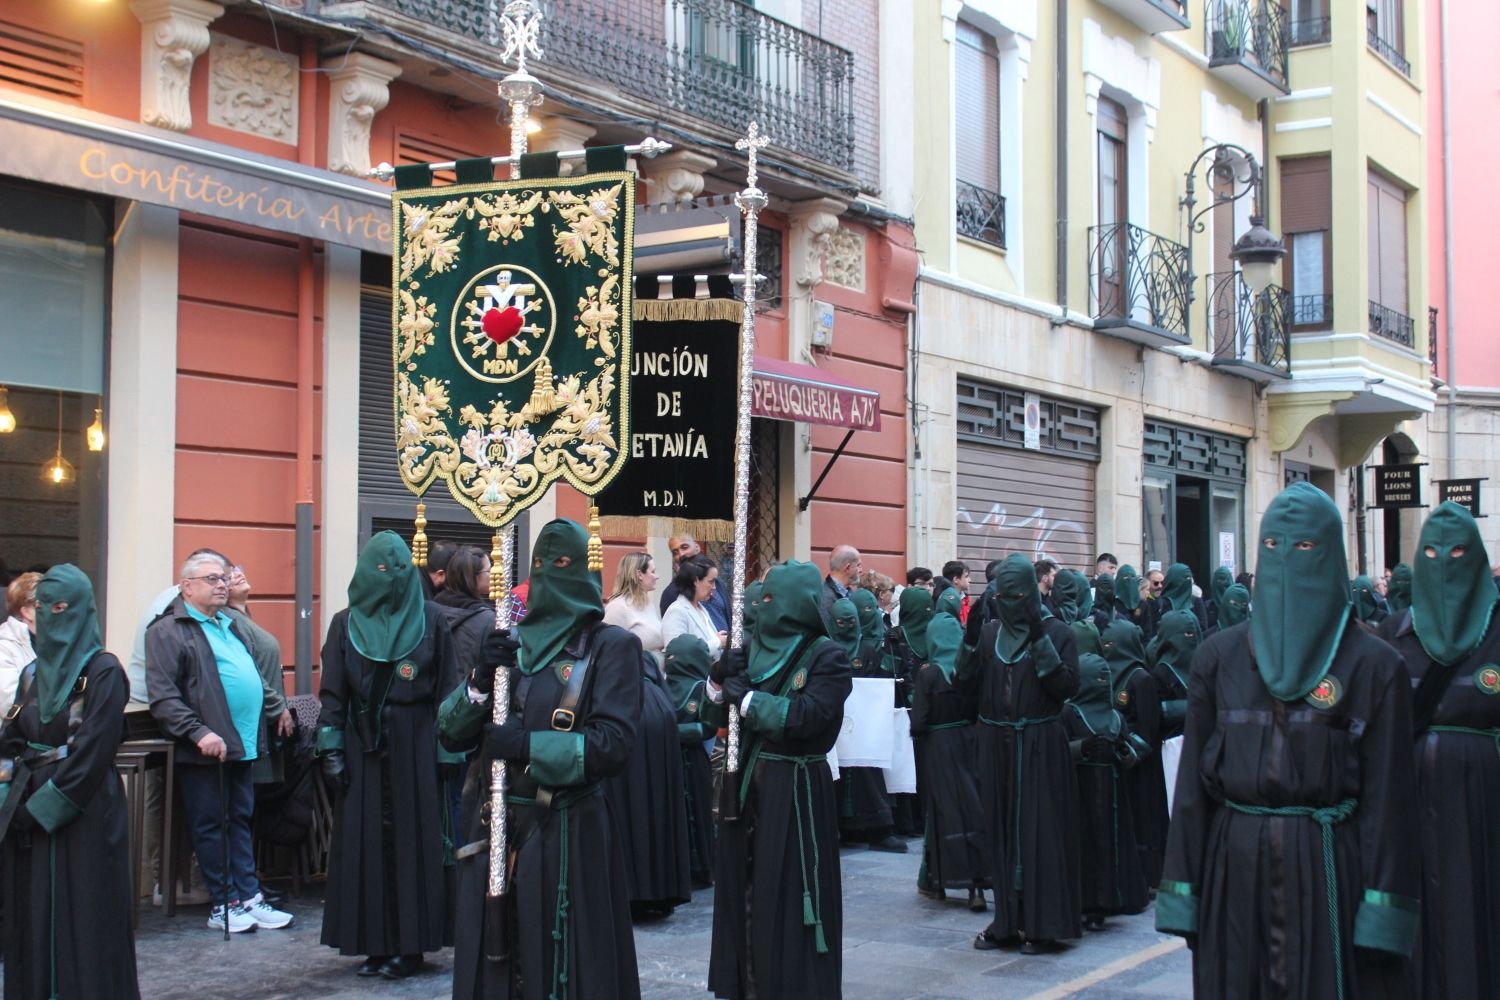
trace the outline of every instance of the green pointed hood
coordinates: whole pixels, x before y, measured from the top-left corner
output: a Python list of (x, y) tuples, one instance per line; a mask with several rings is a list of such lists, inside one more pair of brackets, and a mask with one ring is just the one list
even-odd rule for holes
[(1484, 638), (1499, 595), (1492, 578), (1487, 553), (1472, 515), (1462, 506), (1450, 501), (1442, 503), (1428, 518), (1421, 531), (1413, 574), (1411, 625), (1427, 655), (1444, 666), (1458, 663), (1470, 656)]
[[(36, 632), (33, 643), (36, 660), (35, 682), (41, 722), (50, 724), (63, 709), (83, 670), (92, 657), (103, 648), (92, 585), (84, 572), (72, 564), (62, 564), (51, 568), (36, 586)], [(52, 607), (60, 603), (69, 605), (63, 610), (53, 614)]]
[(1133, 566), (1123, 565), (1119, 570), (1114, 579), (1114, 594), (1117, 604), (1127, 613), (1134, 612), (1140, 604), (1139, 582), (1140, 578)]
[(1356, 616), (1361, 621), (1367, 622), (1372, 620), (1379, 611), (1379, 603), (1373, 581), (1368, 575), (1362, 575), (1353, 580), (1351, 586), (1352, 597)]
[(1071, 575), (1076, 579), (1079, 588), (1078, 613), (1080, 619), (1087, 619), (1091, 617), (1094, 605), (1093, 587), (1086, 575), (1078, 571), (1071, 571)]
[(927, 662), (938, 668), (951, 684), (956, 668), (957, 656), (963, 641), (963, 629), (956, 618), (949, 615), (937, 615), (928, 627), (927, 636), (929, 653)]
[(1120, 735), (1122, 728), (1121, 717), (1114, 707), (1113, 671), (1106, 659), (1096, 653), (1084, 653), (1079, 656), (1079, 687), (1077, 693), (1069, 700), (1092, 732), (1112, 738)]
[(1193, 580), (1190, 568), (1186, 564), (1174, 563), (1168, 567), (1164, 576), (1163, 589), (1163, 597), (1173, 611), (1192, 611), (1194, 604), (1192, 589)]
[(1102, 654), (1101, 635), (1096, 625), (1086, 618), (1081, 618), (1069, 625), (1074, 635), (1078, 653), (1081, 655), (1086, 652)]
[(1268, 507), (1259, 527), (1254, 599), (1256, 607), (1251, 619), (1254, 654), (1258, 671), (1271, 694), (1281, 701), (1297, 701), (1307, 696), (1327, 674), (1351, 616), (1352, 606), (1341, 515), (1330, 497), (1309, 483), (1299, 481), (1281, 492)]
[[(576, 633), (602, 620), (604, 613), (599, 575), (587, 567), (588, 536), (582, 525), (567, 519), (557, 519), (546, 524), (538, 535), (533, 550), (526, 614), (516, 631), (521, 647), (517, 662), (524, 674), (532, 674), (546, 667)], [(564, 558), (569, 561), (564, 567), (555, 564)]]
[(421, 570), (413, 565), (411, 552), (404, 540), (394, 532), (387, 530), (375, 534), (360, 553), (348, 589), (350, 642), (365, 659), (377, 662), (393, 662), (407, 655), (421, 642), (426, 629), (425, 599), (421, 581)]
[(1187, 611), (1171, 611), (1161, 617), (1149, 651), (1157, 664), (1169, 667), (1185, 686), (1190, 672), (1191, 660), (1201, 640), (1199, 623), (1195, 615)]
[(1125, 619), (1115, 619), (1104, 630), (1101, 636), (1102, 654), (1109, 663), (1114, 680), (1113, 685), (1117, 691), (1134, 670), (1147, 668), (1147, 658), (1143, 635), (1139, 627)]
[(948, 615), (957, 620), (961, 620), (963, 595), (954, 587), (948, 587), (936, 599), (934, 607), (934, 615)]
[(1112, 617), (1115, 612), (1115, 577), (1109, 574), (1100, 574), (1094, 578), (1093, 585), (1095, 603), (1098, 608)]
[(822, 574), (812, 563), (790, 560), (769, 570), (763, 582), (754, 635), (748, 644), (748, 664), (750, 679), (755, 683), (763, 682), (784, 668), (799, 646), (808, 636), (825, 635), (827, 630), (817, 604), (824, 588)]
[(1225, 591), (1218, 608), (1218, 625), (1221, 629), (1240, 624), (1250, 617), (1250, 593), (1243, 585), (1234, 584)]
[(1081, 594), (1079, 584), (1073, 573), (1068, 570), (1059, 570), (1055, 576), (1051, 592), (1052, 608), (1057, 618), (1065, 624), (1070, 625), (1082, 617), (1079, 604)]
[(1045, 617), (1033, 563), (1022, 555), (1013, 553), (1000, 565), (996, 575), (996, 597), (999, 627), (995, 642), (995, 652), (1002, 662), (1009, 664), (1019, 661), (1027, 653), (1027, 640), (1030, 634), (1030, 619)]
[(1213, 571), (1211, 579), (1211, 598), (1217, 607), (1221, 604), (1228, 589), (1234, 585), (1234, 576), (1228, 567), (1220, 566)]
[(763, 583), (757, 580), (748, 584), (745, 588), (743, 600), (742, 615), (743, 636), (742, 645), (748, 645), (756, 623), (761, 602)]
[(862, 588), (854, 591), (850, 598), (856, 606), (859, 616), (859, 623), (862, 641), (883, 639), (883, 624), (877, 599), (871, 591)]
[(857, 657), (861, 639), (858, 608), (850, 598), (841, 598), (832, 603), (831, 609), (829, 634), (847, 654), (851, 661)]
[(1393, 616), (1410, 608), (1412, 604), (1413, 572), (1411, 565), (1399, 562), (1394, 568), (1388, 585), (1387, 606)]
[(899, 628), (907, 644), (920, 662), (929, 659), (926, 634), (928, 626), (934, 615), (932, 596), (924, 587), (910, 586), (902, 591), (899, 601)]
[(689, 709), (689, 703), (696, 697), (701, 685), (709, 677), (710, 661), (710, 652), (703, 640), (694, 634), (682, 633), (671, 641), (664, 650), (663, 664), (669, 693), (676, 708), (680, 711), (696, 712), (696, 707)]

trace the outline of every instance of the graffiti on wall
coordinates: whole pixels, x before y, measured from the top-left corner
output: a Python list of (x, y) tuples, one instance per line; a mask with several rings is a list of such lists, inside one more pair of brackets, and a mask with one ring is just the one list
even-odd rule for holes
[(1072, 552), (1087, 552), (1090, 548), (1089, 532), (1076, 521), (1051, 517), (1045, 507), (1035, 507), (1028, 513), (1010, 511), (998, 501), (981, 513), (959, 504), (956, 512), (959, 543), (958, 558), (983, 562), (1016, 553), (1024, 554), (1034, 559), (1047, 556), (1068, 564), (1063, 557)]

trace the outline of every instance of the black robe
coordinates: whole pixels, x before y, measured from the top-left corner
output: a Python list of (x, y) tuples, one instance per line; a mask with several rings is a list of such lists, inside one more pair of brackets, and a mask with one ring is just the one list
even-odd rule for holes
[(715, 833), (713, 809), (713, 777), (704, 743), (714, 737), (716, 730), (698, 720), (698, 711), (705, 698), (703, 681), (695, 683), (687, 702), (677, 711), (677, 733), (683, 765), (684, 789), (687, 811), (688, 846), (690, 878), (694, 889), (713, 885), (715, 846)]
[[(1500, 616), (1495, 616), (1478, 648), (1465, 660), (1444, 672), (1451, 677), (1440, 699), (1429, 676), (1443, 669), (1430, 659), (1409, 626), (1409, 610), (1386, 618), (1383, 633), (1405, 660), (1415, 688), (1415, 755), (1422, 865), (1422, 932), (1416, 958), (1421, 997), (1438, 1000), (1500, 996)], [(1458, 732), (1440, 727), (1457, 727), (1484, 732)]]
[[(1342, 957), (1346, 1000), (1410, 996), (1408, 962), (1390, 951), (1414, 943), (1420, 877), (1411, 746), (1411, 694), (1407, 671), (1392, 647), (1351, 624), (1345, 631), (1326, 680), (1307, 700), (1289, 703), (1273, 698), (1254, 666), (1249, 623), (1228, 628), (1202, 644), (1194, 658), (1186, 731), (1161, 889), (1156, 904), (1158, 928), (1196, 937), (1193, 972), (1196, 997), (1275, 997), (1290, 1000), (1327, 1000), (1336, 996), (1334, 958)], [(1248, 814), (1223, 805), (1228, 800), (1247, 807), (1332, 807), (1347, 800), (1356, 802), (1351, 815), (1332, 826), (1341, 955), (1335, 952), (1330, 924), (1322, 826), (1307, 816)]]
[(320, 724), (342, 729), (349, 788), (338, 797), (331, 838), (321, 942), (346, 955), (414, 955), (451, 945), (451, 827), (446, 791), (439, 772), (436, 720), (441, 699), (459, 683), (450, 628), (440, 608), (428, 603), (424, 637), (412, 651), (395, 663), (378, 663), (361, 656), (348, 637), (348, 611), (337, 612), (330, 623), (321, 658)]
[[(846, 653), (826, 638), (809, 654), (798, 653), (783, 670), (753, 687), (786, 701), (786, 714), (778, 732), (762, 730), (742, 719), (741, 778), (731, 782), (728, 794), (741, 793), (740, 819), (720, 823), (712, 942), (708, 979), (709, 990), (721, 998), (828, 1000), (842, 996), (842, 906), (836, 806), (830, 769), (822, 758), (833, 747), (842, 724), (844, 703), (851, 689), (851, 669)], [(704, 720), (716, 725), (724, 715), (723, 705), (710, 705)], [(763, 702), (772, 714), (781, 702)]]
[(1128, 728), (1148, 745), (1137, 765), (1122, 775), (1124, 789), (1129, 800), (1136, 845), (1140, 858), (1140, 867), (1148, 887), (1153, 889), (1160, 880), (1167, 836), (1169, 819), (1163, 763), (1160, 752), (1163, 740), (1159, 683), (1145, 667), (1135, 667), (1123, 678), (1116, 696), (1116, 707), (1124, 717)]
[[(915, 654), (899, 628), (891, 628), (883, 639), (881, 656), (882, 676), (890, 676), (895, 678), (895, 704), (897, 708), (909, 708), (912, 702), (912, 690), (916, 675), (923, 665), (923, 660)], [(897, 834), (911, 836), (920, 834), (925, 826), (922, 814), (920, 761), (918, 763), (917, 793), (887, 793), (886, 797), (890, 807), (894, 829)]]
[[(847, 838), (879, 839), (889, 834), (893, 825), (891, 802), (886, 790), (884, 772), (876, 767), (845, 767), (841, 765), (836, 790), (838, 800), (840, 834)], [(883, 666), (883, 644), (878, 640), (869, 639), (861, 642), (851, 666), (853, 677), (890, 679), (892, 675)]]
[(916, 748), (925, 823), (923, 867), (925, 887), (965, 889), (989, 887), (993, 863), (988, 854), (988, 840), (973, 760), (974, 740), (974, 707), (972, 701), (963, 697), (937, 666), (928, 663), (916, 674), (910, 727)]
[[(492, 963), (484, 957), (488, 855), (485, 847), (459, 861), (453, 989), (454, 1000), (542, 1000), (554, 991), (554, 971), (566, 971), (568, 1000), (632, 1000), (640, 995), (624, 857), (607, 798), (598, 790), (601, 781), (627, 768), (643, 703), (640, 640), (624, 629), (605, 625), (594, 632), (592, 657), (577, 704), (572, 732), (584, 735), (581, 781), (557, 790), (551, 807), (512, 804), (508, 810), (513, 879), (508, 897), (512, 960)], [(577, 660), (582, 632), (547, 666), (527, 676), (513, 673), (512, 706), (530, 732), (548, 731), (566, 687), (557, 666)], [(445, 744), (455, 750), (474, 748), (491, 716), (490, 704), (472, 705), (464, 685), (445, 701), (440, 726)], [(463, 843), (485, 844), (490, 828), (482, 821), (488, 808), (492, 759), (481, 749), (471, 760), (464, 796)], [(540, 789), (523, 764), (508, 766), (508, 798), (534, 799)], [(555, 967), (555, 932), (565, 944), (566, 961)], [(562, 866), (566, 863), (566, 899), (559, 900)]]
[(1043, 626), (1062, 662), (1044, 678), (1038, 678), (1029, 652), (1008, 666), (994, 652), (999, 621), (986, 625), (974, 650), (959, 670), (960, 690), (976, 698), (979, 722), (977, 771), (994, 869), (995, 918), (985, 932), (992, 940), (1005, 941), (1021, 935), (1031, 940), (1054, 940), (1081, 937), (1077, 780), (1062, 716), (1065, 702), (1079, 687), (1078, 657), (1072, 627), (1050, 617)]
[(661, 683), (654, 658), (643, 656), (642, 702), (634, 745), (625, 770), (604, 780), (603, 788), (618, 830), (626, 868), (628, 897), (633, 907), (643, 910), (669, 910), (691, 899), (688, 823), (683, 766), (676, 713)]
[[(43, 1000), (55, 996), (69, 1000), (134, 1000), (139, 997), (133, 927), (136, 909), (130, 873), (125, 795), (115, 770), (115, 755), (124, 733), (123, 711), (130, 695), (126, 674), (114, 654), (99, 652), (84, 666), (81, 722), (65, 759), (34, 766), (24, 787), (12, 787), (10, 794), (23, 796), (19, 809), (39, 793), (52, 803), (69, 802), (80, 811), (49, 834), (39, 825), (18, 833), (13, 822), (0, 848), (0, 897), (3, 901), (4, 1000)], [(64, 746), (68, 737), (70, 709), (66, 707), (47, 725), (41, 724), (34, 683), (15, 718), (0, 730), (0, 755), (23, 760), (38, 753), (26, 743)], [(58, 990), (51, 992), (54, 968)]]
[(1131, 801), (1122, 781), (1126, 773), (1116, 761), (1112, 745), (1127, 735), (1126, 728), (1110, 738), (1110, 752), (1095, 760), (1081, 753), (1083, 742), (1096, 735), (1076, 707), (1070, 705), (1064, 719), (1077, 765), (1077, 775), (1080, 798), (1080, 891), (1083, 913), (1099, 915), (1136, 914), (1148, 905), (1148, 889), (1136, 843)]

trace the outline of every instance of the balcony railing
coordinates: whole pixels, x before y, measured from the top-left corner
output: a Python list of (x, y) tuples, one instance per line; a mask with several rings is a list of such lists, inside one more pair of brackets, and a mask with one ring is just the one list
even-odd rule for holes
[(1414, 319), (1371, 300), (1369, 304), (1369, 333), (1383, 338), (1409, 348), (1414, 348)]
[(1095, 328), (1150, 345), (1188, 342), (1188, 252), (1185, 246), (1126, 222), (1090, 228), (1090, 296)]
[(1411, 73), (1410, 63), (1395, 44), (1380, 36), (1374, 27), (1367, 27), (1367, 44), (1377, 55), (1405, 76), (1410, 77)]
[(1295, 20), (1290, 22), (1290, 45), (1294, 47), (1326, 44), (1331, 41), (1330, 17)]
[(1263, 381), (1290, 375), (1291, 296), (1286, 289), (1273, 285), (1254, 296), (1238, 270), (1207, 275), (1206, 279), (1208, 328), (1213, 347), (1214, 365)]
[[(648, 119), (684, 114), (721, 129), (738, 132), (752, 119), (780, 147), (849, 173), (855, 166), (854, 57), (850, 51), (761, 12), (739, 0), (658, 0), (648, 3), (613, 0), (539, 0), (544, 15), (539, 43), (545, 57), (532, 68), (543, 76), (562, 73), (600, 83), (642, 106), (641, 116)], [(475, 51), (497, 50), (504, 0), (364, 0), (368, 6), (394, 11), (423, 25), (465, 37)]]
[(957, 184), (956, 223), (958, 234), (1004, 249), (1006, 245), (1005, 226), (1005, 198), (997, 193), (960, 179)]
[(1333, 298), (1328, 295), (1304, 295), (1292, 296), (1290, 300), (1291, 320), (1293, 327), (1309, 329), (1329, 329), (1333, 321)]
[(1432, 375), (1436, 378), (1438, 370), (1438, 351), (1437, 340), (1439, 311), (1437, 307), (1429, 307), (1428, 314), (1427, 340), (1428, 344), (1428, 354)]
[(1288, 54), (1290, 23), (1286, 9), (1272, 0), (1210, 0), (1206, 25), (1210, 69), (1218, 71), (1246, 93), (1258, 98), (1288, 93)]

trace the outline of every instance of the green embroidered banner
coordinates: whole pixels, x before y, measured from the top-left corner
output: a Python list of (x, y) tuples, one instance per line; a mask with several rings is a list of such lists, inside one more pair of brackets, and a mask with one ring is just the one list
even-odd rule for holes
[(393, 309), (396, 443), (399, 470), (407, 486), (420, 497), (437, 479), (486, 526), (501, 527), (543, 496), (560, 476), (589, 496), (604, 488), (618, 472), (628, 453), (631, 337), (630, 277), (633, 266), (634, 176), (624, 169), (621, 150), (618, 169), (565, 178), (545, 177), (465, 184), (465, 179), (493, 173), (488, 161), (460, 162), (458, 185), (399, 189), (413, 174), (400, 170), (393, 202), (395, 239)]

